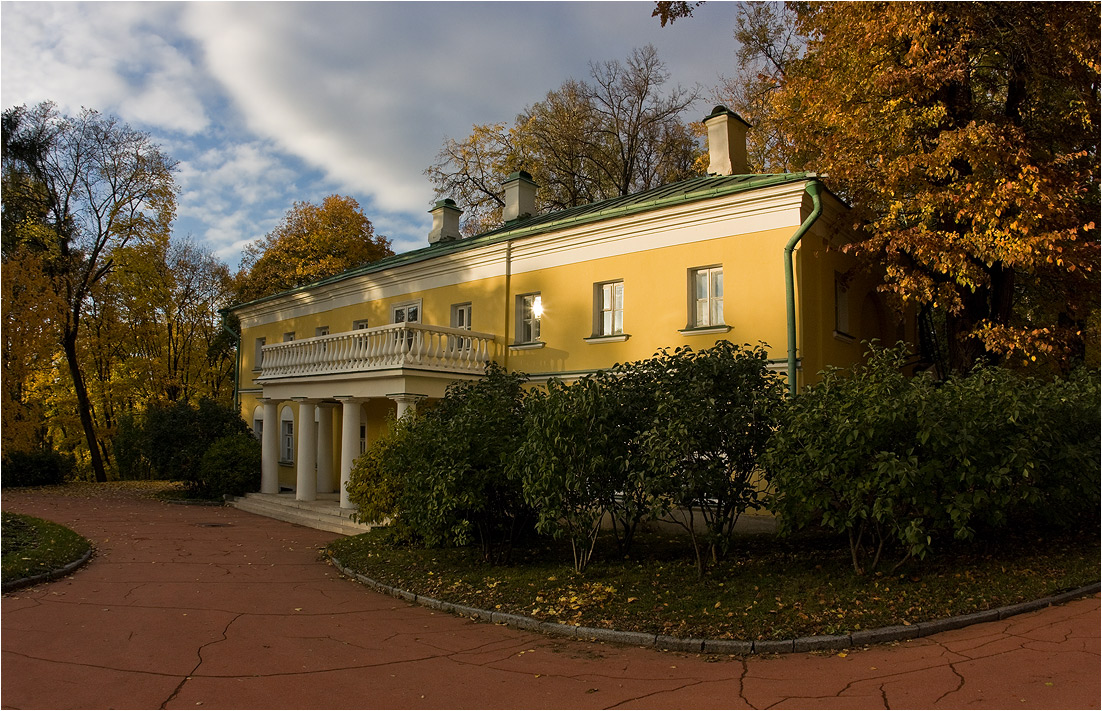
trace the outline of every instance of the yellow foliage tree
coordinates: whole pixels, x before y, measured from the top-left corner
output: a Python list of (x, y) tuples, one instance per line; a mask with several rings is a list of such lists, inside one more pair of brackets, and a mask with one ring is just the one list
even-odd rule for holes
[(799, 6), (799, 30), (809, 40), (805, 56), (789, 65), (774, 104), (789, 139), (808, 160), (805, 167), (828, 175), (830, 185), (852, 203), (862, 236), (847, 249), (886, 270), (884, 289), (907, 301), (941, 314), (944, 325), (944, 352), (949, 370), (964, 370), (978, 359), (1045, 360), (1061, 368), (1082, 360), (1099, 289), (1099, 5), (1095, 3), (811, 3)]
[(246, 247), (242, 261), (242, 268), (235, 277), (235, 300), (242, 303), (307, 284), (380, 259), (393, 254), (388, 238), (375, 235), (373, 227), (354, 198), (333, 195), (324, 199), (320, 205), (297, 201), (275, 229), (260, 240)]

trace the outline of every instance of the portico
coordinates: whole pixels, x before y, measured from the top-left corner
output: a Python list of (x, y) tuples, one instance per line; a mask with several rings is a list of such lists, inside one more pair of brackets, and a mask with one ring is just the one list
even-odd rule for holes
[(382, 431), (388, 417), (398, 419), (415, 414), (419, 402), (443, 397), (448, 386), (455, 381), (478, 378), (493, 355), (494, 335), (408, 322), (263, 346), (261, 366), (253, 381), (261, 387), (259, 420), (253, 424), (261, 433), (262, 457), (261, 494), (279, 494), (282, 489), (293, 489), (297, 502), (314, 502), (320, 494), (338, 494), (341, 508), (353, 508), (346, 490), (355, 460), (369, 443), (370, 433)]

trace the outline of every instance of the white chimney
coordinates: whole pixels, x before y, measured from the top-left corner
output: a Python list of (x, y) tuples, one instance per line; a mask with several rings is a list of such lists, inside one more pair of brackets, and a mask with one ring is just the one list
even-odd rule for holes
[(704, 121), (708, 131), (709, 164), (708, 173), (712, 175), (740, 175), (749, 173), (746, 145), (746, 133), (750, 125), (742, 118), (722, 105), (717, 105)]
[(457, 207), (455, 202), (450, 197), (436, 202), (434, 207), (429, 211), (433, 218), (433, 224), (428, 237), (429, 244), (434, 244), (438, 242), (452, 240), (460, 238), (459, 221), (462, 210)]
[(531, 175), (522, 170), (509, 175), (503, 183), (505, 194), (505, 204), (503, 210), (503, 218), (506, 223), (535, 215), (535, 200), (537, 185), (532, 179)]

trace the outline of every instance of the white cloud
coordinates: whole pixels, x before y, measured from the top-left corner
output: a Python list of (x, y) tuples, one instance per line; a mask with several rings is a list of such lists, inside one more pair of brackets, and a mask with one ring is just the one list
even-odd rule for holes
[(4, 107), (53, 99), (68, 114), (87, 107), (122, 115), (126, 120), (173, 131), (192, 133), (202, 130), (209, 122), (201, 98), (202, 82), (187, 56), (172, 43), (179, 41), (174, 29), (179, 6), (167, 3), (4, 3), (2, 33), (3, 61), (0, 73)]
[(634, 46), (654, 42), (678, 83), (711, 83), (733, 68), (733, 5), (707, 4), (693, 18), (662, 29), (650, 15), (651, 3), (406, 2), (76, 3), (4, 2), (0, 44), (0, 93), (5, 107), (51, 99), (70, 114), (85, 106), (109, 112), (152, 133), (181, 164), (178, 232), (192, 232), (233, 265), (241, 245), (270, 231), (295, 200), (317, 201), (334, 192), (357, 198), (380, 232), (391, 237), (398, 252), (425, 244), (433, 189), (421, 171), (432, 162), (445, 136), (465, 137), (474, 123), (506, 121), (570, 77), (585, 78), (589, 62), (624, 58)]

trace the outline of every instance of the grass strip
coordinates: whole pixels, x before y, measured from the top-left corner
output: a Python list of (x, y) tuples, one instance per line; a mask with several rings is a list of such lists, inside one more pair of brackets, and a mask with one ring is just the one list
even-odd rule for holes
[(88, 552), (91, 546), (88, 540), (62, 525), (26, 515), (2, 512), (2, 581), (5, 585), (15, 581), (52, 572), (78, 560)]
[[(369, 533), (333, 542), (328, 550), (348, 568), (384, 584), (456, 604), (523, 615), (550, 622), (688, 637), (759, 640), (848, 633), (892, 625), (908, 625), (1025, 602), (1098, 581), (1100, 547), (1097, 531), (1055, 534), (1018, 532), (989, 543), (953, 547), (925, 560), (909, 563), (892, 574), (854, 575), (847, 546), (830, 537), (814, 536), (786, 539), (761, 534), (739, 539), (727, 559), (716, 564), (699, 580), (683, 540), (655, 533), (642, 533), (630, 557), (608, 556), (594, 561), (583, 574), (574, 573), (567, 548), (553, 542), (542, 542), (518, 551), (511, 566), (493, 566), (483, 563), (477, 548), (425, 549), (393, 545), (384, 528)], [(600, 541), (605, 550), (614, 550), (612, 541)]]

